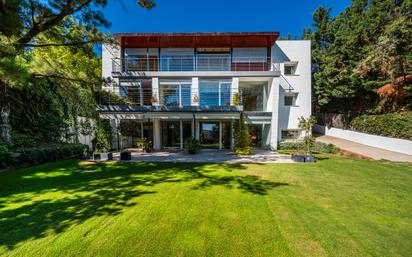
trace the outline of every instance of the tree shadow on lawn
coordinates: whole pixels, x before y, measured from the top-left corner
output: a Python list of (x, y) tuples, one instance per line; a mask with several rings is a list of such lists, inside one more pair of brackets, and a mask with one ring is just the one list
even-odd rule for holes
[[(245, 176), (216, 174), (211, 170), (204, 170), (205, 164), (147, 163), (103, 163), (95, 165), (83, 165), (68, 167), (69, 172), (61, 176), (47, 177), (36, 176), (38, 169), (32, 171), (28, 170), (7, 182), (14, 182), (19, 185), (6, 191), (2, 190), (0, 194), (0, 232), (0, 246), (6, 246), (11, 250), (20, 242), (27, 240), (41, 238), (50, 233), (61, 233), (71, 226), (83, 222), (92, 217), (105, 216), (114, 216), (119, 214), (126, 208), (137, 204), (135, 200), (139, 196), (156, 193), (156, 191), (151, 190), (152, 186), (163, 183), (173, 183), (199, 181), (192, 189), (196, 190), (200, 189), (205, 190), (215, 186), (224, 186), (230, 189), (239, 189), (243, 192), (261, 195), (265, 195), (267, 191), (275, 187), (289, 185), (285, 183), (281, 183), (262, 179), (256, 176), (246, 175)], [(11, 204), (16, 204), (20, 207), (4, 209)], [(222, 165), (226, 170), (231, 171), (232, 166)], [(42, 196), (41, 200), (30, 200), (37, 196)], [(46, 171), (47, 165), (43, 165)], [(57, 197), (52, 196), (57, 193)]]

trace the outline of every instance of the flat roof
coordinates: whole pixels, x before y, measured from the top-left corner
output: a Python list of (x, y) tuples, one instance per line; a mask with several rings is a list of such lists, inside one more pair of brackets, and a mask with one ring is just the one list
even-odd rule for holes
[(174, 47), (179, 48), (189, 47), (191, 48), (202, 47), (271, 47), (279, 36), (279, 32), (178, 32), (176, 33), (116, 33), (113, 35), (119, 39), (122, 47), (162, 48)]

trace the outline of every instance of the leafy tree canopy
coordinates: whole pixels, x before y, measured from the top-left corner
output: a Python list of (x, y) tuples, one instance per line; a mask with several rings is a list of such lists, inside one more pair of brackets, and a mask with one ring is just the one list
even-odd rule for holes
[(398, 110), (405, 107), (411, 101), (412, 65), (412, 7), (411, 0), (353, 0), (351, 5), (343, 12), (334, 18), (330, 17), (331, 8), (319, 7), (313, 15), (314, 30), (306, 29), (302, 38), (312, 39), (314, 71), (314, 100), (316, 108), (321, 111), (345, 112), (349, 111), (358, 112), (373, 111), (377, 112)]
[[(58, 141), (62, 139), (62, 133), (73, 134), (66, 129), (73, 127), (77, 128), (77, 116), (96, 117), (96, 96), (101, 96), (100, 90), (103, 82), (101, 78), (101, 60), (93, 51), (94, 44), (108, 42), (115, 43), (111, 36), (100, 31), (99, 27), (109, 27), (110, 23), (103, 17), (102, 10), (107, 4), (107, 0), (9, 0), (0, 2), (0, 139), (10, 143), (10, 125), (16, 132), (34, 135), (40, 138)], [(150, 0), (137, 0), (138, 5), (144, 8), (150, 9), (154, 7), (154, 2)]]

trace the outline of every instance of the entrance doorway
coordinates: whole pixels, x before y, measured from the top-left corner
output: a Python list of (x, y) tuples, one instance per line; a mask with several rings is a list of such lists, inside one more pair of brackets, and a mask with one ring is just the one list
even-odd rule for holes
[(219, 135), (220, 126), (219, 128), (219, 122), (201, 122), (200, 125), (200, 143), (202, 148), (220, 149)]
[(250, 140), (250, 146), (260, 148), (262, 147), (262, 143), (263, 131), (262, 125), (255, 125), (249, 124), (251, 125), (248, 125)]
[(188, 138), (192, 137), (192, 121), (162, 121), (161, 132), (161, 138), (162, 148), (168, 148), (183, 149), (184, 145), (184, 141)]
[(180, 122), (178, 121), (164, 121), (166, 122), (162, 122), (162, 143), (164, 148), (180, 148)]
[(231, 128), (231, 122), (199, 122), (199, 135), (200, 143), (202, 148), (211, 149), (230, 149), (231, 145), (231, 135), (232, 137)]

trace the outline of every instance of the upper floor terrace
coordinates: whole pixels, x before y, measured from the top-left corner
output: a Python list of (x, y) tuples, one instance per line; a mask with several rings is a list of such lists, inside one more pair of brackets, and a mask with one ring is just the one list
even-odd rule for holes
[(111, 57), (111, 70), (114, 77), (120, 77), (143, 72), (146, 76), (157, 75), (164, 73), (176, 73), (180, 76), (185, 73), (189, 76), (194, 72), (198, 72), (206, 74), (209, 72), (220, 72), (220, 75), (227, 75), (233, 72), (246, 74), (249, 72), (260, 72), (264, 75), (273, 75), (279, 71), (279, 64), (274, 64), (271, 59), (271, 50), (274, 43), (278, 36), (278, 32), (258, 32), (254, 33), (136, 33), (114, 34), (119, 39), (120, 47), (115, 55)]

